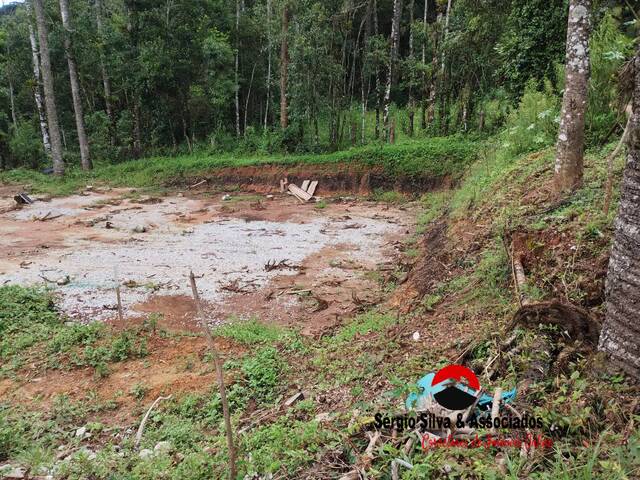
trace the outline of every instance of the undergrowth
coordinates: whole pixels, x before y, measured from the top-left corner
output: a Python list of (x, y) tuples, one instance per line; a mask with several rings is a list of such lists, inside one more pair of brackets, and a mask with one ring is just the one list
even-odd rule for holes
[(431, 176), (435, 178), (445, 176), (459, 176), (477, 155), (474, 142), (463, 137), (450, 137), (437, 137), (390, 145), (373, 145), (353, 148), (328, 154), (310, 155), (236, 156), (229, 154), (196, 154), (179, 157), (152, 157), (115, 164), (98, 164), (92, 172), (85, 172), (77, 168), (69, 169), (62, 179), (25, 169), (17, 169), (0, 173), (0, 181), (30, 185), (34, 191), (57, 195), (67, 195), (96, 182), (111, 186), (154, 188), (166, 183), (187, 183), (189, 177), (210, 173), (220, 168), (277, 165), (329, 165), (336, 164), (361, 165), (365, 167), (381, 167), (389, 177), (404, 177)]
[[(347, 319), (318, 339), (307, 339), (291, 329), (238, 318), (216, 329), (213, 334), (244, 352), (227, 356), (224, 371), (239, 457), (239, 478), (338, 478), (353, 468), (367, 446), (366, 428), (377, 411), (397, 412), (418, 378), (455, 360), (468, 345), (460, 339), (461, 332), (473, 341), (467, 360), (487, 390), (517, 386), (540, 353), (534, 350), (540, 331), (516, 329), (515, 350), (497, 357), (504, 336), (502, 329), (518, 306), (511, 280), (511, 260), (505, 243), (514, 232), (532, 235), (531, 246), (539, 256), (527, 266), (528, 296), (538, 300), (561, 297), (598, 311), (602, 301), (587, 294), (593, 283), (594, 259), (607, 254), (613, 216), (601, 214), (604, 159), (611, 146), (588, 152), (584, 187), (564, 202), (549, 205), (543, 197), (552, 175), (553, 151), (549, 148), (533, 153), (508, 151), (497, 142), (488, 142), (455, 190), (425, 193), (418, 231), (427, 232), (439, 221), (449, 224), (450, 259), (443, 280), (434, 283), (411, 314), (374, 308)], [(367, 470), (368, 478), (391, 478), (391, 461), (401, 457), (413, 467), (400, 469), (400, 479), (446, 478), (631, 479), (640, 474), (640, 436), (638, 432), (637, 387), (622, 375), (607, 368), (602, 356), (577, 350), (566, 362), (554, 362), (545, 378), (517, 396), (515, 407), (544, 419), (543, 434), (553, 439), (553, 447), (523, 458), (518, 449), (503, 448), (422, 450), (418, 443), (405, 453), (403, 439), (384, 438)], [(225, 477), (228, 460), (219, 391), (213, 384), (205, 393), (184, 393), (164, 402), (150, 416), (141, 447), (152, 451), (157, 442), (169, 442), (172, 450), (141, 458), (133, 444), (132, 425), (114, 425), (108, 433), (96, 423), (114, 408), (112, 400), (89, 395), (84, 400), (57, 399), (50, 410), (0, 403), (0, 460), (50, 468), (55, 463), (56, 448), (74, 445), (73, 453), (56, 468), (62, 479), (204, 479)], [(2, 286), (0, 290), (0, 355), (3, 375), (18, 373), (27, 361), (49, 359), (53, 369), (62, 357), (97, 370), (124, 359), (145, 355), (146, 330), (115, 332), (99, 325), (68, 325), (57, 313), (47, 291)], [(164, 164), (153, 176), (143, 163), (129, 173), (145, 178), (163, 178), (172, 170)], [(144, 385), (131, 385), (140, 415), (149, 401)], [(84, 442), (74, 437), (73, 428), (88, 424), (92, 438)], [(193, 172), (208, 164), (187, 159)], [(283, 402), (300, 391), (303, 395), (286, 408)], [(392, 194), (384, 194), (385, 201), (401, 201)], [(97, 452), (94, 459), (83, 447)]]

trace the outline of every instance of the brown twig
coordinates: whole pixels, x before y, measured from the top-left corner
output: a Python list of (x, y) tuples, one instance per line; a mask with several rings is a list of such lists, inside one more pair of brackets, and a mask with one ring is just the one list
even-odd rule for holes
[(204, 333), (213, 358), (220, 393), (227, 440), (230, 466), (229, 477), (232, 480), (236, 479), (236, 455), (229, 409), (225, 386), (221, 360), (216, 347), (210, 330), (205, 318), (200, 299), (196, 284), (195, 276), (192, 270), (189, 276), (193, 296), (201, 326)]
[(491, 433), (494, 434), (498, 431), (495, 426), (495, 419), (498, 418), (500, 407), (501, 400), (502, 396), (502, 388), (498, 387), (495, 391), (492, 403), (491, 415), (492, 421)]
[(117, 302), (117, 307), (119, 320), (122, 324), (124, 320), (123, 317), (123, 310), (122, 306), (121, 297), (120, 285), (118, 284), (115, 289)]
[(172, 398), (172, 395), (165, 397), (158, 397), (153, 403), (147, 411), (140, 424), (136, 434), (135, 441), (135, 446), (136, 450), (139, 447), (144, 431), (146, 424), (151, 413), (158, 403), (164, 400), (168, 400)]

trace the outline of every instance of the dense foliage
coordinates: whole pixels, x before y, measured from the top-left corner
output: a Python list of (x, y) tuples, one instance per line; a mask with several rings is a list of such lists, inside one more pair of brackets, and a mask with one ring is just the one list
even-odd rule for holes
[[(223, 151), (316, 153), (384, 139), (382, 116), (384, 89), (387, 81), (393, 0), (329, 0), (179, 0), (163, 2), (144, 0), (71, 0), (70, 9), (74, 27), (71, 38), (77, 63), (92, 156), (99, 161), (113, 161), (145, 155), (169, 155), (197, 151), (204, 154)], [(558, 72), (564, 59), (567, 1), (467, 0), (445, 1), (404, 0), (401, 14), (399, 59), (391, 93), (391, 119), (396, 136), (429, 136), (476, 130), (497, 132), (529, 91), (547, 95), (551, 122), (555, 120), (562, 79)], [(35, 24), (27, 2), (6, 6), (0, 10), (0, 168), (40, 168), (47, 164), (33, 92), (41, 88), (34, 76), (28, 27)], [(631, 7), (605, 0), (594, 3), (593, 68), (587, 139), (594, 144), (606, 140), (621, 119), (615, 73), (631, 52), (636, 27)], [(58, 108), (67, 163), (78, 163), (79, 156), (58, 1), (45, 0)], [(280, 128), (281, 46), (285, 37), (289, 48), (285, 66), (288, 128)], [(283, 12), (285, 4), (290, 18), (283, 30)]]

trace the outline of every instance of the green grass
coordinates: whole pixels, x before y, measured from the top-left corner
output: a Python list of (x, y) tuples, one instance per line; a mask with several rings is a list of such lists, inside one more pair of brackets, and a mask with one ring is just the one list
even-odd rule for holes
[[(491, 324), (476, 324), (478, 343), (469, 360), (482, 370), (497, 353), (500, 339), (495, 336), (501, 321), (509, 319), (516, 304), (510, 285), (510, 263), (501, 238), (505, 221), (519, 228), (557, 229), (598, 256), (607, 245), (612, 217), (600, 215), (604, 152), (589, 152), (584, 187), (562, 205), (543, 214), (521, 205), (520, 188), (550, 178), (553, 153), (549, 148), (536, 155), (512, 155), (500, 150), (488, 153), (470, 167), (461, 184), (452, 192), (430, 192), (421, 198), (424, 210), (419, 222), (424, 230), (437, 218), (486, 225), (478, 250), (453, 256), (450, 266), (455, 274), (441, 282), (423, 300), (422, 307), (429, 315), (417, 319), (425, 344), (406, 341), (411, 329), (396, 339), (394, 325), (415, 327), (415, 317), (369, 311), (345, 320), (337, 330), (318, 339), (302, 338), (293, 331), (252, 320), (237, 320), (216, 329), (215, 334), (243, 346), (246, 352), (225, 362), (227, 389), (235, 432), (267, 411), (278, 411), (237, 436), (239, 477), (274, 474), (274, 478), (303, 478), (321, 465), (355, 462), (367, 446), (367, 439), (356, 419), (384, 408), (395, 409), (414, 380), (448, 361), (429, 337), (430, 328), (441, 328), (431, 311), (444, 315), (459, 313), (461, 304), (452, 305), (451, 298), (463, 303), (464, 313)], [(506, 459), (502, 472), (496, 460), (497, 449), (435, 449), (424, 453), (417, 444), (406, 456), (415, 468), (401, 471), (401, 479), (440, 478), (445, 466), (455, 478), (619, 479), (636, 478), (640, 470), (640, 437), (633, 427), (639, 420), (628, 406), (636, 394), (634, 386), (596, 366), (599, 356), (573, 360), (564, 372), (554, 371), (518, 400), (518, 405), (565, 429), (563, 435), (556, 435), (554, 450), (538, 451), (533, 458), (521, 458), (518, 450), (501, 450)], [(97, 460), (90, 461), (79, 451), (58, 470), (62, 478), (193, 479), (224, 478), (228, 464), (219, 395), (214, 384), (206, 394), (185, 394), (160, 405), (149, 418), (141, 447), (152, 448), (158, 441), (169, 441), (182, 456), (160, 455), (142, 461), (129, 438), (102, 437)], [(54, 359), (63, 352), (74, 352), (81, 361), (85, 353), (101, 349), (96, 358), (107, 363), (138, 354), (140, 346), (130, 332), (119, 337), (97, 326), (67, 326), (55, 311), (47, 292), (16, 287), (0, 287), (0, 358), (3, 368), (21, 356), (20, 346), (29, 351), (42, 346), (42, 353)], [(47, 415), (29, 412), (19, 405), (0, 405), (0, 461), (24, 459), (28, 466), (51, 466), (58, 446), (72, 443), (72, 428), (91, 420), (93, 414), (113, 408), (110, 403), (74, 402), (61, 396)], [(508, 358), (504, 374), (491, 381), (483, 379), (483, 385), (510, 388), (521, 379), (535, 352), (531, 351), (538, 331), (519, 331), (517, 344), (522, 348)], [(390, 478), (390, 461), (404, 455), (401, 438), (378, 449), (368, 474), (370, 478)], [(287, 409), (281, 406), (282, 398), (299, 389), (310, 390), (313, 395)], [(167, 165), (153, 176), (143, 168), (131, 171), (142, 182), (149, 178), (169, 178), (171, 168)], [(190, 165), (185, 176), (204, 168), (193, 156), (174, 160)], [(126, 395), (139, 399), (146, 394), (144, 384), (134, 384)], [(315, 422), (317, 413), (332, 413), (331, 424)], [(141, 403), (135, 413), (141, 417), (145, 412)], [(527, 277), (535, 280), (539, 272), (530, 271)], [(389, 148), (403, 150), (403, 144)]]
[(104, 324), (96, 322), (87, 324), (70, 323), (55, 310), (52, 297), (48, 291), (37, 288), (27, 288), (16, 286), (2, 286), (0, 290), (0, 377), (15, 375), (23, 366), (27, 358), (41, 360), (47, 368), (57, 369), (74, 368), (91, 366), (99, 376), (108, 376), (108, 364), (146, 355), (147, 349), (144, 328), (126, 330), (113, 335)]
[(276, 342), (282, 338), (285, 333), (283, 329), (277, 326), (265, 324), (255, 319), (245, 320), (237, 319), (230, 319), (230, 322), (223, 325), (215, 329), (215, 334), (223, 337), (232, 339), (237, 342), (244, 345), (250, 345), (271, 344)]
[(475, 157), (474, 143), (462, 137), (437, 137), (392, 145), (382, 144), (370, 145), (332, 153), (312, 155), (238, 156), (228, 154), (199, 154), (177, 157), (153, 157), (110, 165), (97, 165), (92, 172), (84, 172), (76, 168), (69, 169), (64, 178), (60, 179), (23, 168), (0, 173), (0, 181), (23, 184), (31, 184), (33, 190), (54, 195), (66, 195), (79, 190), (90, 184), (98, 183), (118, 187), (157, 188), (169, 183), (174, 183), (221, 168), (267, 165), (309, 165), (356, 164), (368, 167), (381, 167), (390, 177), (403, 177), (459, 175)]

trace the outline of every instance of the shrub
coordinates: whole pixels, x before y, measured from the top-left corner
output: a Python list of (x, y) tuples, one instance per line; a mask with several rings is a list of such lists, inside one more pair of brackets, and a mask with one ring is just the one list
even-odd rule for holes
[(617, 22), (611, 12), (607, 12), (592, 35), (590, 41), (591, 70), (589, 84), (588, 106), (586, 116), (586, 139), (588, 144), (595, 144), (604, 141), (612, 126), (618, 121), (624, 125), (624, 120), (618, 120), (619, 115), (617, 106), (619, 93), (615, 79), (620, 68), (624, 61), (633, 54), (633, 40), (622, 33)]
[(54, 309), (52, 298), (48, 293), (40, 289), (34, 288), (27, 288), (16, 286), (4, 286), (0, 288), (0, 337), (5, 338), (10, 334), (22, 331), (36, 324), (53, 325), (59, 325), (61, 321)]
[(39, 167), (45, 158), (42, 140), (38, 131), (32, 122), (24, 121), (20, 121), (12, 131), (8, 144), (15, 165), (26, 166), (35, 169)]
[(558, 128), (558, 119), (560, 100), (552, 91), (550, 82), (546, 81), (544, 91), (539, 91), (536, 87), (534, 81), (530, 81), (526, 87), (517, 109), (509, 115), (506, 125), (506, 130), (502, 133), (503, 146), (510, 154), (517, 155), (541, 149), (554, 143)]
[(262, 402), (270, 402), (275, 399), (281, 371), (284, 369), (285, 365), (278, 352), (274, 347), (264, 347), (258, 351), (255, 355), (248, 358), (242, 363), (242, 371), (245, 376), (247, 386), (253, 397)]

